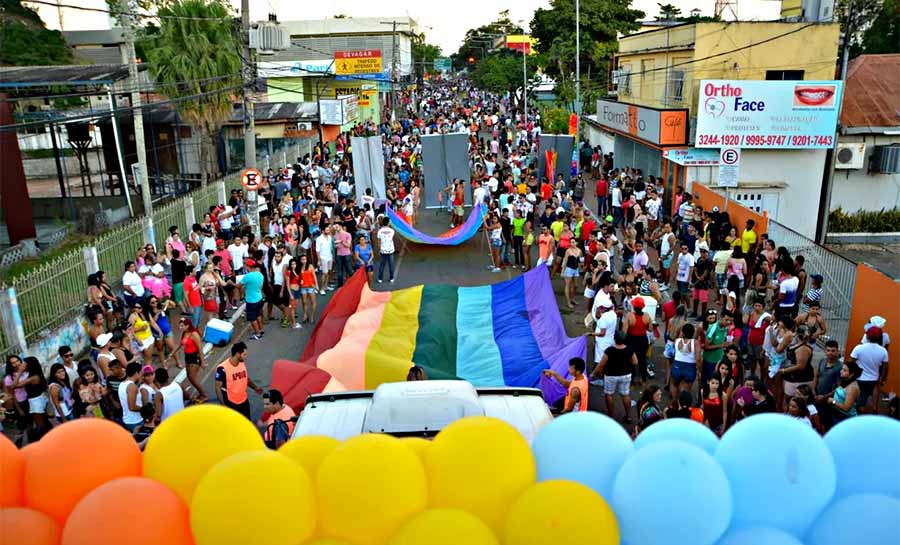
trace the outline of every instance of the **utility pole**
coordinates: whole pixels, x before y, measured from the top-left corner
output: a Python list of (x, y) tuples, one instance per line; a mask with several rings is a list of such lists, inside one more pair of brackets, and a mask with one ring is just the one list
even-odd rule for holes
[(244, 142), (245, 168), (256, 167), (256, 151), (254, 107), (250, 94), (255, 87), (255, 66), (252, 61), (249, 37), (250, 25), (249, 0), (241, 0), (241, 15), (243, 55), (245, 59), (244, 69), (242, 70), (243, 82), (242, 94), (243, 100)]
[[(126, 63), (129, 71), (129, 82), (132, 88), (131, 97), (133, 124), (138, 167), (137, 171), (140, 185), (144, 214), (149, 217), (152, 212), (152, 196), (150, 191), (149, 174), (147, 166), (146, 146), (144, 139), (144, 131), (142, 101), (134, 40), (136, 22), (134, 13), (138, 7), (130, 1), (125, 4), (127, 13), (125, 17), (124, 31)], [(126, 181), (123, 177), (124, 189), (127, 193), (128, 189)]]
[(383, 21), (381, 24), (392, 26), (392, 48), (391, 71), (391, 109), (393, 118), (397, 119), (398, 88), (399, 80), (399, 72), (400, 52), (399, 37), (397, 30), (397, 25), (408, 25), (411, 23), (393, 20), (394, 21)]
[[(582, 107), (581, 96), (580, 73), (580, 0), (575, 0), (576, 50), (576, 56), (575, 60), (576, 68), (576, 80), (575, 84), (576, 92), (575, 108), (576, 120), (574, 142), (576, 153), (578, 153), (579, 145), (579, 127), (581, 119)], [(576, 158), (576, 173), (580, 172), (580, 156)]]

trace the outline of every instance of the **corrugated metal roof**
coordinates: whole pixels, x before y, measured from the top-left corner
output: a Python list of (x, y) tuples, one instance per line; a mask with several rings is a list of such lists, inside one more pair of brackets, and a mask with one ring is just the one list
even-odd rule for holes
[(89, 45), (107, 45), (124, 43), (123, 28), (113, 28), (106, 30), (88, 30), (66, 31), (62, 32), (64, 38), (70, 46)]
[(850, 62), (845, 83), (843, 105), (840, 118), (841, 126), (848, 128), (861, 127), (884, 128), (893, 128), (900, 127), (900, 77), (900, 54), (886, 54), (882, 55), (861, 55)]
[[(12, 88), (17, 87), (33, 87), (47, 85), (100, 85), (126, 79), (128, 75), (128, 65), (116, 64), (96, 64), (94, 65), (39, 66), (21, 67), (0, 67), (0, 87)], [(147, 69), (144, 65), (138, 69)]]
[(76, 59), (84, 61), (91, 64), (115, 64), (121, 61), (121, 53), (118, 47), (79, 47), (74, 50), (74, 54)]
[[(254, 117), (256, 122), (260, 123), (290, 120), (295, 120), (314, 121), (318, 119), (317, 112), (317, 104), (314, 102), (270, 102), (254, 104)], [(243, 108), (239, 104), (232, 112), (228, 122), (231, 123), (240, 123), (243, 119)]]

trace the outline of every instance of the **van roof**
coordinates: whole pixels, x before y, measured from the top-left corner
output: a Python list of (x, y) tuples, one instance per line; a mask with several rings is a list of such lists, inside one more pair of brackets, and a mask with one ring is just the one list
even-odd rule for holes
[(520, 431), (530, 443), (541, 426), (553, 419), (539, 389), (529, 388), (501, 387), (476, 388), (468, 382), (459, 380), (430, 380), (408, 382), (386, 383), (373, 390), (329, 393), (313, 395), (308, 398), (295, 427), (293, 437), (313, 434), (330, 436), (340, 440), (364, 433), (386, 433), (399, 436), (431, 437), (454, 421), (469, 416), (491, 416), (505, 421)]

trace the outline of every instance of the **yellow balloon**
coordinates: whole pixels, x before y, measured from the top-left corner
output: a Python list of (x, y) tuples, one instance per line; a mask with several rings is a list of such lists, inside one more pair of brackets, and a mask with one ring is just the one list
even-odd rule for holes
[(550, 480), (533, 485), (521, 494), (511, 507), (506, 519), (504, 545), (542, 545), (557, 542), (572, 530), (577, 536), (577, 541), (594, 545), (620, 545), (620, 536), (618, 526), (614, 513), (602, 497), (587, 486), (572, 481)]
[(319, 508), (320, 531), (323, 535), (345, 539), (355, 545), (382, 545), (404, 523), (425, 508), (427, 503), (427, 485), (424, 468), (415, 453), (402, 440), (384, 435), (368, 434), (350, 438), (330, 453), (319, 466), (315, 483)]
[(421, 438), (413, 437), (403, 439), (404, 443), (415, 451), (424, 464), (426, 454), (431, 445), (431, 441)]
[(238, 453), (224, 460), (212, 468), (197, 485), (191, 505), (191, 528), (197, 545), (246, 545), (252, 543), (264, 543), (274, 545), (302, 543), (313, 536), (316, 526), (316, 510), (314, 490), (310, 479), (301, 466), (282, 454), (267, 450)]
[(480, 518), (499, 536), (502, 531), (506, 513), (513, 500), (536, 480), (536, 467), (533, 455), (527, 441), (514, 427), (498, 419), (487, 417), (468, 417), (452, 423), (438, 434), (426, 454), (426, 468), (429, 480), (430, 506), (440, 508), (456, 508), (465, 510)]
[(205, 404), (188, 408), (165, 420), (152, 434), (145, 448), (143, 459), (143, 476), (161, 482), (173, 490), (189, 505), (197, 483), (217, 463), (239, 452), (266, 449), (261, 435), (252, 423), (236, 411), (220, 405)]
[(348, 542), (343, 540), (331, 538), (318, 538), (304, 544), (305, 545), (352, 545)]
[(292, 459), (296, 462), (303, 466), (309, 476), (314, 479), (319, 465), (324, 458), (333, 450), (340, 445), (340, 441), (329, 436), (309, 435), (290, 440), (279, 448), (278, 452)]
[(480, 519), (465, 511), (454, 509), (430, 509), (418, 515), (403, 526), (389, 541), (389, 545), (498, 545), (498, 541), (495, 535)]

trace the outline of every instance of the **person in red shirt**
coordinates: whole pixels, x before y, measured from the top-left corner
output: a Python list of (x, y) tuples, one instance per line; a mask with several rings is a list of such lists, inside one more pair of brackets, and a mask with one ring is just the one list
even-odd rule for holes
[(590, 210), (584, 210), (584, 218), (581, 229), (580, 233), (582, 241), (587, 241), (590, 239), (590, 235), (596, 230), (597, 226), (596, 222), (591, 214)]
[(540, 187), (541, 198), (542, 202), (549, 202), (552, 196), (553, 189), (551, 185), (545, 177)]
[(193, 320), (193, 323), (200, 324), (200, 320), (202, 316), (202, 301), (200, 291), (200, 287), (196, 279), (193, 274), (188, 274), (185, 278), (183, 285), (183, 289), (187, 302), (191, 309), (191, 316)]
[(601, 175), (596, 183), (595, 190), (598, 204), (597, 213), (600, 217), (605, 217), (608, 212), (609, 183), (605, 175)]

